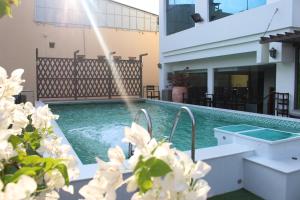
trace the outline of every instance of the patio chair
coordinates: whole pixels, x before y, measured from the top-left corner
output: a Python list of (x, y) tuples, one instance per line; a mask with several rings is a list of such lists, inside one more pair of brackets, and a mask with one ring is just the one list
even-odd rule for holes
[(146, 92), (146, 98), (154, 99), (158, 99), (158, 100), (160, 99), (160, 95), (159, 86), (150, 85), (146, 85), (148, 86), (145, 86)]

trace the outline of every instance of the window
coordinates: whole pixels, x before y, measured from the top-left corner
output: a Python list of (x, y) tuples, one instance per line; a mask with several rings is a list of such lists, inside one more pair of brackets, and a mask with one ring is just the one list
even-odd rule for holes
[(191, 17), (191, 15), (195, 13), (195, 0), (166, 0), (167, 5), (166, 6), (166, 18), (167, 16), (166, 22), (167, 28), (166, 26), (167, 31), (167, 35), (182, 31), (191, 28), (195, 26), (195, 24)]
[[(88, 5), (91, 11), (91, 14), (94, 18), (97, 26), (102, 27), (106, 27), (123, 29), (132, 30), (145, 31), (158, 32), (158, 26), (157, 22), (158, 16), (144, 11), (140, 10), (121, 4), (115, 2), (110, 0), (91, 0), (87, 1)], [(75, 26), (91, 26), (91, 23), (88, 18), (86, 14), (84, 9), (80, 3), (81, 0), (36, 0), (36, 8), (35, 21), (43, 23), (49, 23), (58, 25)]]
[(209, 0), (209, 7), (210, 21), (216, 20), (237, 13), (247, 10), (255, 8), (266, 4), (266, 0)]

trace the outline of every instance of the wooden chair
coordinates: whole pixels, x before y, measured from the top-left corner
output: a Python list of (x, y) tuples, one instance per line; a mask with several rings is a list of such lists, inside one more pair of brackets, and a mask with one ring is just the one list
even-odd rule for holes
[(146, 98), (154, 99), (158, 99), (158, 100), (160, 99), (160, 95), (159, 86), (150, 85), (146, 85), (148, 86), (145, 86), (146, 92)]

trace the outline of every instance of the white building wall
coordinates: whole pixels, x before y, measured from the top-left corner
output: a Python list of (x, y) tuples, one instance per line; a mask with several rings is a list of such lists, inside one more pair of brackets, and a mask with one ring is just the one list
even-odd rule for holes
[(276, 70), (276, 92), (289, 93), (290, 93), (290, 110), (293, 110), (294, 108), (294, 89), (295, 91), (294, 82), (295, 78), (294, 77), (295, 70), (294, 63), (277, 63)]
[[(276, 9), (279, 8), (279, 10), (275, 16), (271, 25), (269, 31), (276, 31), (292, 26), (293, 21), (292, 18), (293, 2), (296, 0), (280, 0), (270, 4), (246, 11), (214, 21), (210, 22), (207, 19), (202, 23), (192, 28), (173, 34), (166, 36), (165, 32), (161, 34), (161, 54), (174, 54), (178, 50), (191, 50), (188, 48), (194, 48), (197, 46), (202, 46), (206, 49), (206, 45), (223, 41), (238, 43), (236, 42), (243, 43), (253, 41), (258, 42), (260, 38), (266, 30), (269, 23)], [(206, 10), (206, 12), (199, 12), (204, 18), (208, 17), (208, 5), (207, 0), (203, 1), (196, 1), (200, 6), (196, 4), (196, 8), (200, 11)], [(160, 26), (165, 28), (165, 15), (163, 15), (161, 20)], [(162, 6), (160, 12), (165, 14), (165, 1), (161, 1)], [(248, 36), (255, 36), (256, 37), (250, 37)]]
[[(188, 66), (190, 70), (197, 69), (207, 69), (208, 73), (217, 68), (252, 66), (271, 64), (277, 65), (276, 72), (276, 92), (289, 92), (291, 101), (290, 104), (290, 110), (292, 110), (294, 105), (294, 64), (292, 47), (280, 44), (274, 47), (278, 48), (278, 59), (273, 59), (269, 57), (268, 48), (263, 49), (259, 42), (262, 36), (276, 35), (277, 33), (291, 32), (296, 29), (300, 29), (300, 0), (268, 0), (266, 5), (242, 12), (214, 21), (209, 22), (209, 14), (208, 12), (209, 0), (196, 1), (195, 9), (203, 18), (204, 22), (198, 23), (192, 28), (170, 35), (166, 35), (166, 0), (160, 1), (160, 62), (165, 67), (162, 71), (160, 88), (166, 88), (166, 73), (172, 71), (178, 71), (183, 70)], [(214, 81), (209, 79), (214, 77), (210, 75), (208, 78), (208, 92), (212, 91)], [(265, 86), (269, 86), (268, 85), (271, 80), (266, 80)], [(275, 45), (270, 44), (269, 48)], [(266, 93), (268, 88), (263, 92)], [(260, 57), (263, 53), (264, 57)]]

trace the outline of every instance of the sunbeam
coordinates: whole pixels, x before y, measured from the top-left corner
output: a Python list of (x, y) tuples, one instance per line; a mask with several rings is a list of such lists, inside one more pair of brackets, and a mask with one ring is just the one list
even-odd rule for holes
[(113, 77), (119, 90), (121, 94), (121, 98), (124, 100), (128, 107), (131, 112), (131, 115), (133, 115), (136, 113), (132, 113), (133, 107), (134, 105), (130, 103), (130, 101), (123, 96), (127, 96), (126, 90), (122, 82), (119, 82), (116, 80), (120, 78), (118, 77), (121, 77), (111, 56), (110, 51), (98, 27), (95, 18), (92, 13), (90, 6), (90, 5), (94, 5), (94, 1), (92, 0), (78, 0), (82, 6), (87, 16), (93, 30), (96, 36), (98, 44), (102, 49), (111, 69)]

